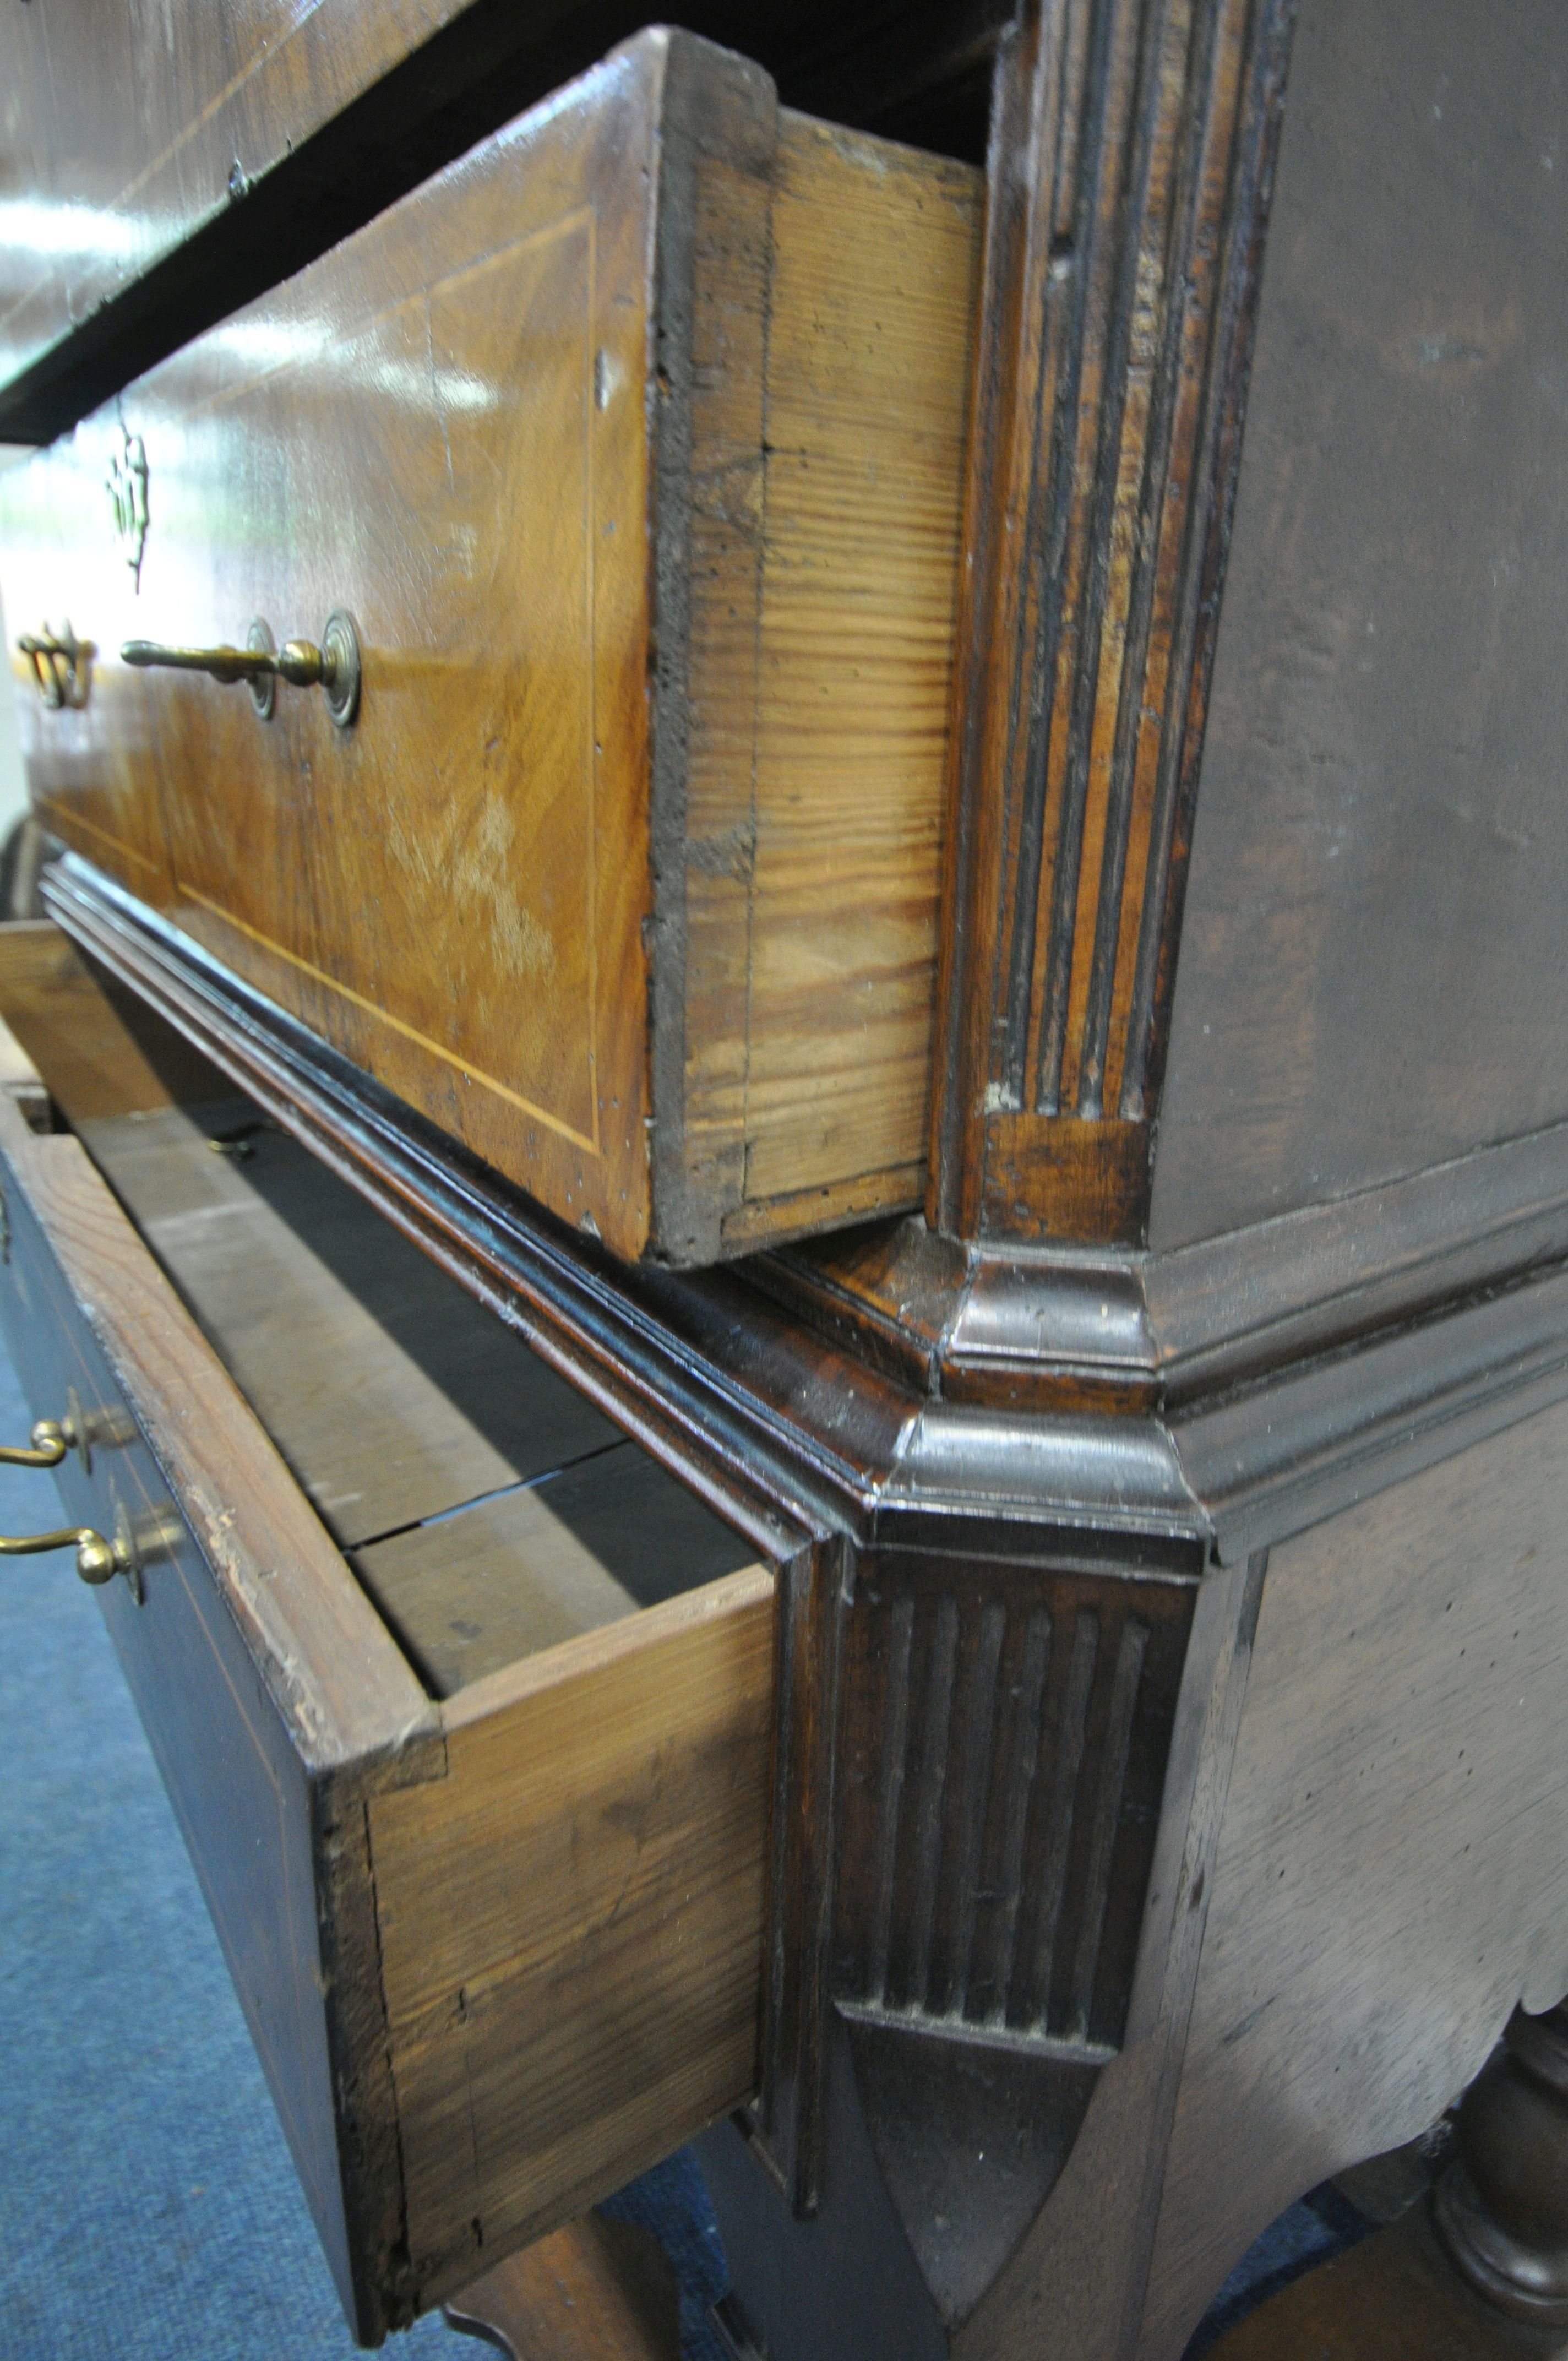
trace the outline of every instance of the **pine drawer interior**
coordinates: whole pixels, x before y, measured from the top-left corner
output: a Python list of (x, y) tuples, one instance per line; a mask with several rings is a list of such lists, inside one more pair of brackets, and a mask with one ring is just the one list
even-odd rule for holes
[(99, 1593), (207, 1894), (352, 2320), (367, 2341), (597, 2198), (749, 2094), (754, 2076), (772, 1708), (773, 1576), (739, 1537), (147, 1009), (93, 974), (52, 925), (0, 928), (0, 1017), (18, 1046), (0, 1078), (8, 1248), (0, 1301), (35, 1414), (69, 1417), (92, 1438), (58, 1473), (71, 1518), (140, 1534), (138, 1577)]

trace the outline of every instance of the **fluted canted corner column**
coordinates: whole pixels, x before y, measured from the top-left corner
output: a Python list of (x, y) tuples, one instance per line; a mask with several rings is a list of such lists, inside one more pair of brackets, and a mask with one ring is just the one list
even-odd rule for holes
[(1458, 2120), (1458, 2155), (1435, 2193), (1437, 2223), (1453, 2263), (1475, 2290), (1515, 2317), (1546, 2325), (1568, 2323), (1568, 2001), (1540, 2017), (1516, 2010), (1499, 2049), (1465, 2095)]

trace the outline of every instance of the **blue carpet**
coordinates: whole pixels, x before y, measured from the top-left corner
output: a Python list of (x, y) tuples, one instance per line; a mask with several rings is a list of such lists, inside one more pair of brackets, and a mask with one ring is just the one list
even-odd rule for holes
[[(346, 2361), (354, 2349), (193, 1874), (93, 1599), (63, 1555), (0, 1563), (0, 2050), (5, 2065), (0, 2119), (0, 2361)], [(717, 2227), (695, 2161), (684, 2152), (611, 2199), (605, 2210), (650, 2230), (665, 2245), (681, 2281), (685, 2361), (722, 2361), (706, 2309), (726, 2284)], [(1291, 2209), (1238, 2267), (1189, 2352), (1192, 2361), (1258, 2300), (1357, 2235), (1361, 2218), (1331, 2191)], [(57, 1521), (59, 1498), (49, 1476), (0, 1467), (0, 1532), (27, 1532)], [(486, 2348), (428, 2317), (388, 2348), (394, 2361), (468, 2361)], [(29, 1414), (0, 1346), (0, 1440), (25, 1440)]]

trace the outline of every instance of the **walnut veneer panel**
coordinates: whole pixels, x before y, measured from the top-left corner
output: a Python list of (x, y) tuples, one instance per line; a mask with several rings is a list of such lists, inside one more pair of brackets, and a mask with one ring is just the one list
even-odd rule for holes
[(7, 20), (6, 72), (0, 93), (0, 388), (10, 384), (247, 190), (386, 72), (465, 10), (466, 0), (378, 0), (373, 8), (347, 0), (62, 0)]
[[(7, 610), (19, 630), (70, 620), (99, 650), (84, 709), (48, 711), (16, 660), (31, 788), (50, 828), (503, 1173), (623, 1253), (691, 1261), (919, 1196), (928, 1082), (943, 757), (981, 185), (971, 170), (780, 115), (762, 71), (687, 36), (649, 34), (138, 385), (57, 448), (12, 473), (0, 498)], [(308, 638), (337, 607), (354, 613), (366, 653), (359, 719), (335, 730), (317, 692), (284, 690), (266, 724), (243, 688), (117, 663), (122, 641), (242, 642), (252, 619)], [(148, 527), (138, 569), (116, 544), (105, 481), (130, 439), (148, 465)]]

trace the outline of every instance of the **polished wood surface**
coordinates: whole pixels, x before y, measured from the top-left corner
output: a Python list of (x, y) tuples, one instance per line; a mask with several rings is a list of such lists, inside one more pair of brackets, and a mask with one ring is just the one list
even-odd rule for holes
[[(980, 189), (971, 170), (777, 116), (765, 77), (699, 44), (651, 35), (174, 363), (5, 484), (6, 607), (19, 626), (70, 620), (97, 644), (85, 709), (49, 711), (18, 672), (31, 787), (49, 825), (508, 1175), (622, 1252), (691, 1260), (918, 1196), (926, 1121), (945, 714)], [(264, 725), (245, 689), (118, 665), (121, 640), (242, 641), (253, 615), (284, 635), (319, 633), (332, 608), (352, 609), (366, 648), (361, 717), (335, 730), (317, 692), (285, 690)], [(116, 551), (104, 478), (129, 432), (146, 447), (154, 515), (138, 578)], [(718, 227), (736, 189), (751, 190), (752, 247)], [(645, 399), (655, 346), (675, 412)]]
[[(655, 1467), (620, 1491), (647, 1530), (598, 1551), (600, 1502), (511, 1484), (514, 1528), (477, 1549), (463, 1515), (494, 1519), (496, 1499), (451, 1516), (452, 1484), (418, 1454), (410, 1494), (396, 1423), (439, 1415), (462, 1492), (498, 1473), (496, 1444), (478, 1431), (391, 1337), (378, 1372), (373, 1305), (313, 1336), (301, 1320), (289, 1368), (237, 1281), (190, 1259), (192, 1298), (207, 1322), (236, 1309), (235, 1355), (288, 1410), (299, 1479), (365, 1494), (323, 1504), (345, 1533), (385, 1532), (381, 1520), (422, 1512), (427, 1547), (455, 1535), (444, 1578), (394, 1600), (410, 1631), (405, 1654), (167, 1277), (75, 1137), (35, 1137), (0, 1096), (6, 1243), (0, 1301), (38, 1414), (60, 1416), (77, 1395), (92, 1455), (60, 1471), (71, 1515), (140, 1545), (146, 1603), (115, 1579), (104, 1611), (191, 1848), (350, 2317), (371, 2338), (471, 2277), (475, 2260), (578, 2212), (750, 2092), (755, 2081), (773, 1692), (773, 1574), (761, 1565), (706, 1578), (749, 1553), (694, 1502), (663, 1523), (673, 1479)], [(95, 1104), (151, 1082), (152, 1107), (98, 1114), (86, 1126), (177, 1258), (208, 1230), (234, 1223), (280, 1295), (300, 1299), (310, 1238), (246, 1211), (236, 1144), (181, 1115), (109, 1008), (85, 1073)], [(567, 1395), (551, 1442), (606, 1455), (602, 1420)], [(375, 1455), (353, 1461), (352, 1406), (362, 1396), (379, 1425)], [(533, 1397), (541, 1439), (549, 1433), (555, 1382), (543, 1373)], [(39, 938), (24, 929), (16, 949), (36, 993)], [(400, 1811), (391, 1794), (424, 1783), (428, 1808)], [(327, 1190), (326, 1252), (348, 1268)], [(409, 1656), (455, 1694), (436, 1705)], [(512, 1453), (532, 1423), (514, 1389)], [(421, 1317), (440, 1323), (427, 1279)]]
[(678, 2290), (668, 2258), (649, 2234), (623, 2222), (591, 2214), (568, 2224), (473, 2281), (444, 2306), (447, 2323), (497, 2346), (515, 2361), (681, 2361)]
[[(550, 94), (647, 22), (639, 0), (454, 0), (367, 7), (345, 0), (289, 7), (280, 0), (178, 0), (122, 9), (97, 0), (58, 0), (12, 27), (0, 107), (0, 441), (49, 442), (173, 350), (288, 278), (492, 132)], [(793, 106), (977, 163), (983, 157), (990, 57), (1008, 12), (1007, 0), (926, 1), (901, 13), (899, 40), (890, 44), (878, 0), (848, 10), (822, 0), (688, 0), (683, 25), (759, 60)]]
[(247, 192), (383, 73), (463, 10), (464, 0), (391, 0), (367, 10), (348, 0), (322, 0), (302, 10), (289, 0), (210, 0), (201, 6), (139, 0), (126, 7), (93, 0), (52, 0), (8, 25), (0, 154), (0, 387), (21, 376), (83, 321)]

